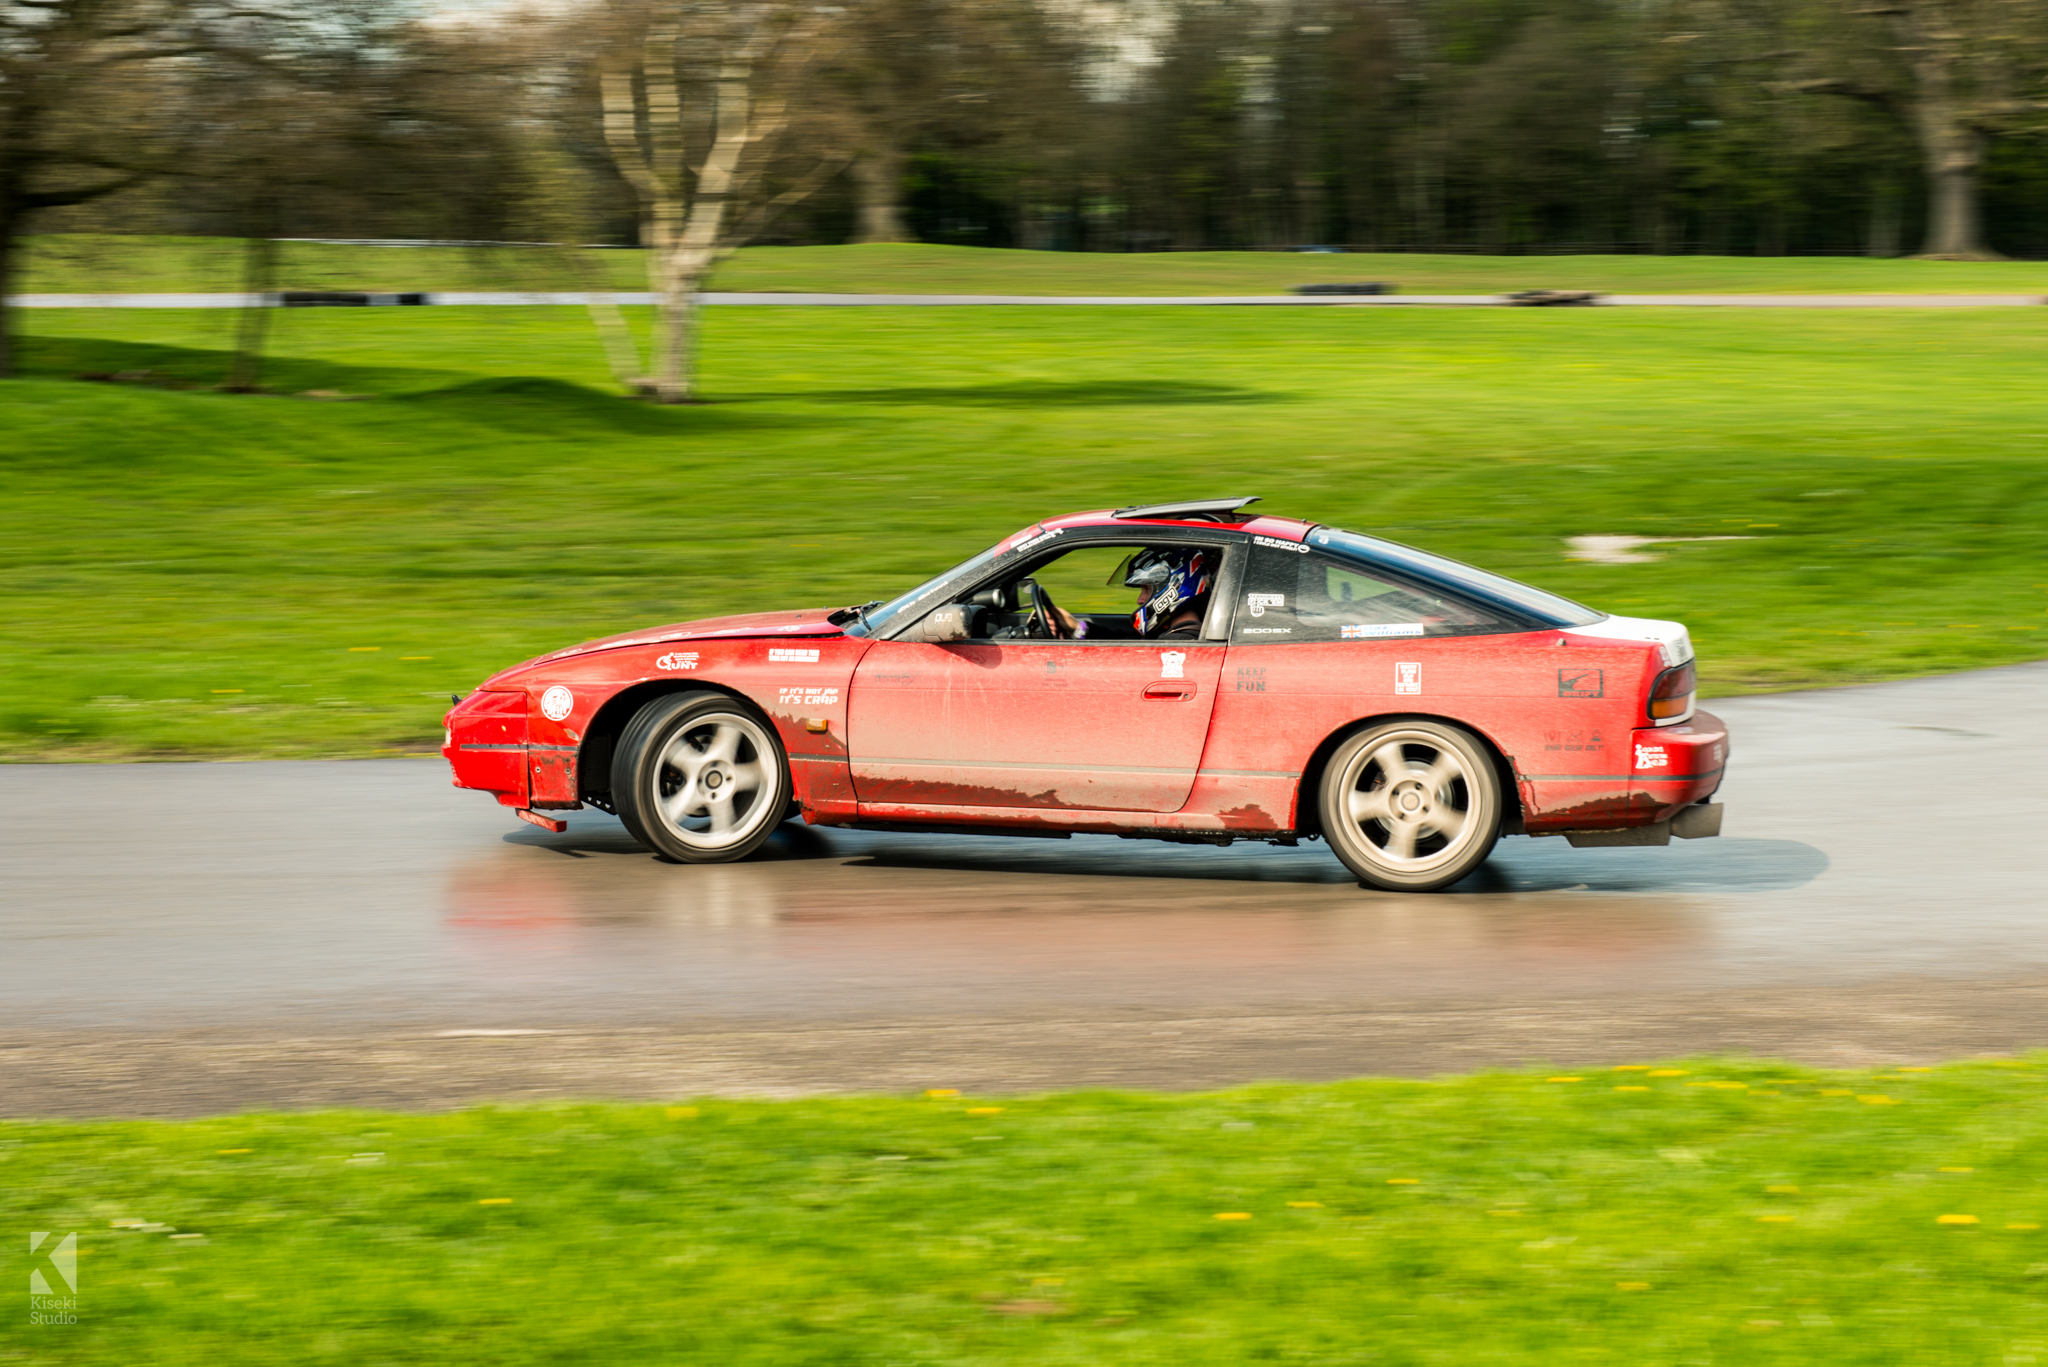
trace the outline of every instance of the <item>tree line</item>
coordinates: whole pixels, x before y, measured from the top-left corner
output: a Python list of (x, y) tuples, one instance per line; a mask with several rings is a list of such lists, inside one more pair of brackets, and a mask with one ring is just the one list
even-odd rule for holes
[(744, 242), (913, 241), (1096, 252), (1276, 248), (1331, 244), (1378, 250), (1988, 256), (2048, 253), (2048, 0), (842, 0), (555, 0), (526, 9), (437, 6), (424, 0), (0, 0), (0, 292), (27, 231), (108, 230), (245, 237), (251, 283), (264, 280), (266, 243), (290, 235), (639, 244), (649, 248), (650, 287), (678, 299), (645, 359), (617, 319), (600, 319), (622, 378), (671, 398), (686, 395), (692, 293), (720, 256)]

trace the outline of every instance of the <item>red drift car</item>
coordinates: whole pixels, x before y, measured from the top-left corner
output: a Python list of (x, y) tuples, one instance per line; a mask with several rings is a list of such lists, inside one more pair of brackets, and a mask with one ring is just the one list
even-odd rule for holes
[[(602, 639), (533, 660), (494, 676), (448, 712), (445, 751), (460, 786), (488, 791), (536, 825), (565, 828), (546, 813), (589, 805), (617, 815), (638, 841), (680, 862), (742, 859), (787, 818), (860, 829), (1065, 837), (1076, 832), (1213, 844), (1322, 838), (1367, 885), (1414, 892), (1446, 887), (1475, 870), (1503, 833), (1567, 837), (1573, 845), (1655, 845), (1718, 833), (1726, 728), (1694, 705), (1693, 649), (1681, 624), (1608, 616), (1512, 580), (1399, 544), (1308, 522), (1248, 513), (1242, 498), (1137, 507), (1049, 518), (885, 604), (716, 618)], [(1142, 610), (1169, 592), (1187, 595), (1176, 619)]]

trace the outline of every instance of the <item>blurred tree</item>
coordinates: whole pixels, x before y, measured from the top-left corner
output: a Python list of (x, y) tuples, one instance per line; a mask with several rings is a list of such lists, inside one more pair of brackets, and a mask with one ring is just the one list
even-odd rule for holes
[(2048, 130), (2048, 1), (2032, 0), (1849, 0), (1842, 23), (1819, 28), (1810, 63), (1832, 71), (1796, 81), (1792, 88), (1809, 93), (1841, 96), (1875, 105), (1907, 123), (1918, 141), (1929, 195), (1928, 227), (1920, 255), (1933, 259), (1968, 260), (1996, 259), (1983, 240), (1981, 199), (1984, 164), (1991, 141), (2003, 134)]
[[(818, 98), (812, 78), (842, 30), (842, 10), (765, 0), (745, 5), (718, 0), (613, 0), (597, 61), (604, 133), (611, 159), (637, 196), (651, 288), (657, 295), (658, 318), (650, 367), (619, 376), (621, 382), (664, 403), (690, 402), (695, 395), (694, 348), (698, 294), (713, 268), (782, 209), (809, 196), (847, 165), (852, 150), (846, 128)], [(614, 359), (637, 355), (636, 345), (616, 327), (609, 350)], [(805, 145), (792, 149), (790, 134), (801, 114)]]

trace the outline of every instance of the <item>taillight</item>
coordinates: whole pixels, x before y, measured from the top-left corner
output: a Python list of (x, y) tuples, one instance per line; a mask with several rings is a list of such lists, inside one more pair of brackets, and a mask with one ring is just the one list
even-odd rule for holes
[(1653, 686), (1648, 705), (1648, 716), (1653, 721), (1682, 717), (1692, 708), (1696, 689), (1696, 671), (1694, 662), (1690, 661), (1667, 670), (1658, 676)]

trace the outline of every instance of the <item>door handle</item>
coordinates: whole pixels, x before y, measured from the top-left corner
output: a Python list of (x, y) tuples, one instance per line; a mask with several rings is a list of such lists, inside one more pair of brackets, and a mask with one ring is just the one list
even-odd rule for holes
[(1191, 681), (1159, 681), (1146, 686), (1143, 691), (1143, 696), (1152, 699), (1167, 699), (1192, 700), (1196, 694), (1196, 685)]

